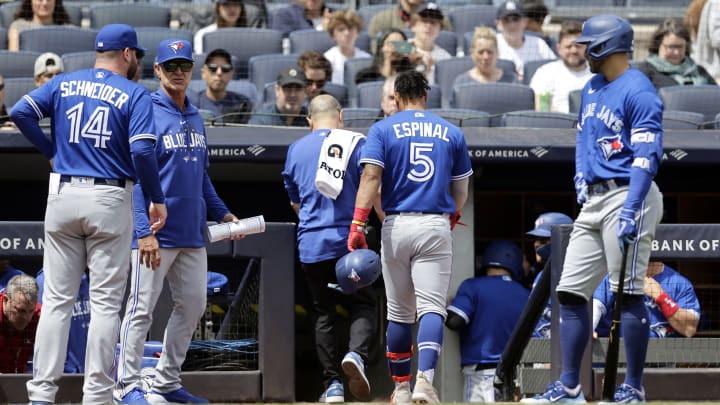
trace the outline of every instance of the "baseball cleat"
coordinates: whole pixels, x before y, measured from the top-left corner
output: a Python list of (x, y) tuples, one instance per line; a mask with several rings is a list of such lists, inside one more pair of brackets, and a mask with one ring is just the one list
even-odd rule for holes
[(537, 404), (550, 403), (585, 403), (586, 401), (580, 385), (579, 385), (573, 389), (566, 388), (560, 381), (557, 381), (548, 385), (544, 393), (531, 398), (525, 398), (521, 399), (521, 403)]
[(645, 394), (644, 389), (639, 390), (635, 388), (628, 384), (623, 383), (617, 387), (614, 397), (614, 403), (640, 403), (645, 402)]
[(136, 387), (131, 390), (120, 399), (116, 399), (115, 402), (119, 404), (136, 405), (150, 405), (146, 398), (146, 392), (141, 389)]
[(425, 376), (422, 372), (418, 372), (415, 385), (414, 390), (412, 394), (412, 401), (415, 403), (440, 403), (438, 396), (437, 390), (435, 388)]
[(161, 405), (171, 403), (210, 403), (207, 399), (195, 396), (189, 393), (183, 386), (178, 389), (168, 393), (161, 393), (154, 390), (149, 393), (146, 400), (153, 405)]
[(413, 403), (412, 397), (412, 393), (410, 389), (410, 384), (407, 380), (406, 382), (397, 383), (393, 392), (390, 398), (390, 404), (399, 405), (407, 405)]
[(344, 403), (344, 390), (343, 386), (341, 382), (337, 380), (332, 380), (332, 381), (326, 390), (321, 396), (318, 402), (323, 403)]
[(28, 404), (33, 405), (50, 405), (54, 404), (52, 402), (44, 401), (32, 401)]
[(371, 400), (370, 391), (370, 384), (366, 377), (364, 369), (364, 363), (360, 355), (354, 352), (348, 352), (343, 359), (341, 364), (342, 368), (348, 379), (349, 388), (352, 395), (357, 399), (364, 402)]

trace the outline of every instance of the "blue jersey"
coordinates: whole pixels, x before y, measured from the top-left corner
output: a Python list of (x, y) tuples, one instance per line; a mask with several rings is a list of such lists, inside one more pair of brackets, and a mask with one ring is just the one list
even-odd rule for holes
[[(84, 272), (81, 279), (81, 282), (77, 298), (72, 311), (67, 352), (64, 368), (64, 373), (84, 373), (85, 359), (88, 329), (90, 321), (90, 305), (89, 284), (87, 276)], [(44, 273), (42, 269), (37, 273), (36, 278), (39, 288), (39, 303), (42, 303), (42, 296), (44, 284)]]
[(576, 172), (582, 174), (587, 184), (593, 184), (610, 179), (618, 179), (629, 182), (632, 168), (642, 169), (654, 177), (662, 160), (662, 117), (663, 107), (654, 87), (647, 77), (641, 72), (633, 68), (629, 69), (609, 83), (602, 74), (594, 75), (584, 87), (582, 95), (582, 107), (579, 113), (576, 149)]
[(348, 224), (352, 221), (356, 196), (360, 181), (361, 169), (359, 161), (362, 148), (365, 143), (365, 139), (360, 139), (349, 158), (341, 193), (333, 200), (320, 194), (315, 185), (319, 157), (324, 139), (331, 130), (324, 129), (313, 131), (290, 145), (282, 176), (291, 202), (300, 204), (298, 229), (297, 231), (299, 258), (302, 263), (313, 263), (338, 258), (347, 253)]
[[(217, 194), (207, 173), (209, 162), (206, 137), (203, 120), (197, 109), (186, 99), (186, 107), (184, 112), (179, 109), (161, 88), (152, 94), (154, 112), (153, 116), (158, 135), (158, 141), (155, 147), (162, 189), (166, 197), (168, 216), (165, 226), (155, 234), (162, 248), (197, 248), (206, 246), (205, 235), (208, 209), (215, 220), (219, 222), (229, 211)], [(147, 210), (150, 200), (148, 196), (143, 194), (138, 183), (134, 192), (135, 239), (147, 236), (151, 233)], [(137, 239), (132, 246), (137, 247)]]
[(11, 278), (17, 275), (21, 275), (26, 273), (18, 269), (12, 267), (8, 267), (8, 268), (4, 273), (0, 274), (0, 292), (1, 292), (5, 291), (7, 284)]
[(462, 366), (473, 364), (493, 364), (498, 362), (504, 349), (529, 297), (529, 291), (523, 286), (505, 274), (496, 276), (484, 276), (467, 279), (461, 284), (448, 310), (464, 318), (466, 325), (460, 330), (461, 358)]
[(395, 114), (375, 124), (370, 128), (366, 145), (360, 163), (370, 163), (383, 167), (382, 188), (382, 206), (385, 211), (408, 211), (434, 213), (455, 213), (456, 207), (449, 191), (451, 181), (463, 179), (472, 175), (472, 169), (464, 136), (458, 128), (432, 113), (416, 110), (407, 110)]
[[(545, 306), (544, 310), (539, 318), (534, 330), (531, 337), (540, 338), (551, 338), (551, 320), (552, 310), (551, 301), (552, 300), (548, 299)], [(539, 281), (539, 280), (542, 275), (544, 270), (538, 271), (538, 273), (533, 282), (532, 288), (534, 289)]]
[[(26, 108), (22, 103), (28, 103), (39, 119), (52, 117), (51, 136), (53, 145), (45, 147), (35, 144), (49, 157), (53, 157), (53, 171), (62, 174), (114, 179), (137, 179), (136, 171), (130, 152), (130, 144), (139, 139), (156, 139), (152, 116), (152, 106), (145, 88), (105, 69), (87, 69), (57, 76), (47, 83), (24, 96), (18, 108)], [(47, 147), (53, 148), (48, 152)]]
[[(663, 271), (653, 277), (667, 294), (683, 309), (693, 311), (700, 319), (700, 305), (691, 282), (666, 264)], [(650, 321), (650, 338), (677, 337), (683, 336), (674, 330), (654, 300), (645, 294), (643, 298), (648, 310)], [(611, 323), (614, 304), (614, 295), (610, 289), (609, 278), (606, 276), (593, 294), (593, 299), (601, 302), (605, 307), (605, 314), (601, 319), (596, 329), (599, 336), (608, 336)]]

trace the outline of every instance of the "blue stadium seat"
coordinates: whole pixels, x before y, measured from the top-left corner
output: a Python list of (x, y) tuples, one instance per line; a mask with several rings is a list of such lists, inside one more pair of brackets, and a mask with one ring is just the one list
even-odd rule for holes
[(572, 128), (577, 120), (577, 115), (568, 113), (556, 112), (543, 112), (532, 110), (526, 110), (522, 111), (515, 111), (504, 113), (502, 122), (503, 126), (508, 127), (537, 128)]
[(17, 101), (21, 99), (26, 94), (35, 89), (34, 78), (32, 77), (16, 77), (14, 78), (4, 78), (4, 84), (5, 106), (6, 106), (8, 113)]
[(36, 59), (41, 53), (30, 51), (21, 51), (13, 52), (5, 50), (0, 50), (0, 73), (4, 78), (23, 77), (33, 77), (34, 71), (34, 64)]
[(75, 52), (63, 54), (61, 57), (65, 68), (65, 72), (72, 72), (83, 69), (91, 68), (95, 65), (96, 51), (85, 51), (83, 52)]
[(39, 28), (22, 30), (19, 34), (19, 49), (24, 50), (40, 52), (53, 52), (59, 55), (72, 52), (80, 52), (94, 49), (94, 43), (97, 32), (98, 31), (71, 26), (48, 26)]
[(300, 54), (309, 50), (314, 50), (323, 53), (335, 45), (334, 41), (326, 31), (320, 31), (313, 29), (306, 29), (294, 31), (289, 34), (290, 48), (290, 53)]
[(279, 73), (284, 69), (291, 67), (296, 66), (299, 55), (295, 54), (267, 54), (252, 56), (248, 62), (248, 74), (250, 82), (254, 83), (257, 89), (264, 89), (266, 83), (275, 82)]
[(373, 62), (373, 58), (369, 57), (365, 57), (361, 58), (350, 58), (345, 61), (344, 70), (344, 83), (348, 90), (348, 94), (351, 107), (356, 107), (356, 83), (355, 79), (358, 72), (365, 68), (371, 66)]
[(534, 109), (534, 91), (528, 86), (523, 84), (509, 83), (464, 83), (454, 88), (453, 91), (454, 108), (466, 109), (484, 111), (494, 115), (491, 122), (491, 126), (500, 126), (502, 123), (501, 115), (508, 112), (515, 111), (530, 110)]
[[(464, 36), (465, 32), (474, 32), (475, 27), (480, 26), (486, 26), (495, 29), (496, 8), (490, 4), (471, 4), (469, 5), (455, 7), (449, 10), (448, 17), (452, 25), (453, 30), (462, 43), (463, 50), (465, 49)], [(470, 44), (467, 45), (468, 49)]]
[(452, 89), (454, 81), (458, 76), (472, 68), (475, 64), (471, 58), (466, 56), (442, 60), (435, 62), (435, 83), (440, 86), (442, 98), (441, 104), (443, 108), (449, 108), (450, 104), (450, 98), (452, 94)]
[[(135, 27), (169, 27), (170, 23), (171, 10), (167, 7), (153, 4), (141, 3), (96, 3), (91, 5), (89, 10), (90, 28), (99, 29), (104, 26), (111, 23), (123, 23), (131, 25)], [(151, 45), (140, 44), (149, 49)]]
[(670, 110), (663, 110), (663, 119), (662, 124), (664, 130), (671, 129), (701, 129), (705, 124), (705, 116), (702, 114), (697, 112)]
[(256, 55), (269, 54), (279, 54), (283, 53), (282, 46), (282, 33), (276, 30), (253, 28), (227, 28), (208, 33), (203, 38), (203, 50), (210, 50), (218, 48), (222, 48), (226, 50), (232, 55), (237, 57), (237, 63), (235, 67), (236, 78), (248, 78), (248, 62), (249, 58)]
[(451, 108), (453, 109), (446, 109), (441, 108), (437, 109), (428, 109), (428, 111), (440, 116), (449, 122), (460, 127), (489, 127), (491, 122), (491, 116), (486, 112), (475, 110)]
[(575, 114), (579, 113), (580, 108), (581, 104), (582, 93), (582, 89), (577, 89), (579, 90), (574, 90), (569, 93), (568, 96), (569, 112)]
[(359, 34), (355, 44), (356, 48), (360, 49), (368, 53), (371, 53), (371, 39), (369, 35), (366, 31), (361, 31)]
[(558, 59), (544, 59), (542, 60), (537, 60), (533, 61), (525, 62), (523, 66), (523, 83), (529, 85), (533, 75), (534, 75), (538, 68), (547, 63), (557, 60)]
[(6, 28), (0, 27), (0, 50), (2, 50), (7, 49), (8, 43), (8, 32)]
[(675, 86), (661, 87), (658, 92), (663, 102), (665, 109), (669, 110), (690, 111), (704, 114), (705, 128), (712, 128), (715, 117), (720, 111), (720, 103), (717, 102), (720, 100), (720, 87), (716, 85), (689, 86), (679, 85)]

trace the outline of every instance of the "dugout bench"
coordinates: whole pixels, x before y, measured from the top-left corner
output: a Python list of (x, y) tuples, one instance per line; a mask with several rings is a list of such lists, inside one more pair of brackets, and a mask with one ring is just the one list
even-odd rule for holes
[[(203, 371), (182, 373), (183, 385), (189, 390), (214, 402), (295, 402), (294, 360), (294, 334), (287, 331), (293, 330), (294, 320), (295, 232), (295, 223), (266, 223), (266, 232), (248, 236), (241, 240), (219, 242), (208, 245), (208, 257), (241, 258), (258, 258), (260, 263), (259, 273), (260, 285), (258, 308), (258, 369), (250, 371)], [(43, 222), (0, 222), (0, 256), (11, 257), (42, 256)], [(31, 374), (0, 374), (0, 403), (26, 403), (28, 399), (25, 382), (31, 378)], [(82, 398), (83, 375), (65, 373), (58, 383), (59, 389), (56, 399), (57, 403), (80, 403)], [(170, 312), (164, 314), (156, 312), (154, 322), (166, 322)]]
[[(694, 338), (651, 338), (649, 343), (643, 382), (649, 400), (717, 400), (720, 395), (720, 338)], [(656, 238), (658, 249), (654, 250), (651, 257), (658, 260), (718, 260), (720, 256), (718, 245), (720, 238), (720, 224), (660, 224), (657, 229)], [(544, 392), (547, 384), (559, 378), (562, 363), (559, 339), (531, 338), (524, 352), (517, 369), (517, 380), (521, 397)], [(599, 400), (602, 396), (602, 381), (608, 338), (601, 338), (590, 342), (584, 356), (581, 372), (581, 384), (588, 400)], [(552, 235), (551, 296), (552, 302), (552, 317), (551, 336), (559, 336), (559, 310), (555, 289), (560, 277), (572, 225), (553, 226)], [(625, 350), (621, 339), (619, 356), (618, 381), (624, 379)], [(691, 246), (695, 249), (663, 250), (660, 246)], [(591, 301), (588, 310), (592, 311)], [(695, 241), (691, 245), (686, 241)]]

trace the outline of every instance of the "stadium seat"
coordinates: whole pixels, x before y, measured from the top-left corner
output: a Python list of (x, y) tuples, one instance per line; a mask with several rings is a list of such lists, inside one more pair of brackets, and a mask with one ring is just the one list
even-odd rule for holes
[(450, 104), (450, 98), (454, 81), (458, 76), (472, 68), (475, 64), (470, 57), (465, 56), (442, 60), (435, 62), (435, 83), (440, 86), (442, 98), (442, 102), (441, 104), (443, 108), (449, 108)]
[[(173, 39), (186, 40), (193, 44), (193, 34), (191, 31), (182, 29), (173, 29), (165, 27), (146, 26), (146, 27), (141, 26), (136, 28), (138, 43), (147, 49), (146, 53), (142, 60), (143, 73), (143, 77), (150, 78), (154, 76), (153, 66), (157, 55), (158, 45), (161, 41), (168, 39)], [(195, 69), (199, 70), (200, 66), (196, 65)]]
[[(442, 30), (440, 34), (436, 40), (436, 44), (449, 52), (452, 56), (456, 56), (458, 47), (458, 37), (454, 32), (450, 31), (446, 31)], [(403, 30), (408, 38), (409, 39), (414, 37), (414, 33), (409, 30)]]
[(344, 83), (347, 88), (351, 107), (356, 107), (356, 84), (355, 80), (357, 73), (363, 69), (371, 66), (373, 62), (373, 58), (369, 57), (365, 57), (363, 58), (350, 58), (345, 61), (344, 70)]
[(663, 102), (665, 109), (669, 110), (690, 111), (700, 113), (704, 115), (705, 128), (712, 128), (715, 117), (720, 111), (720, 103), (717, 102), (720, 100), (720, 88), (716, 85), (688, 86), (678, 85), (677, 86), (661, 87), (658, 92)]
[(541, 60), (530, 61), (523, 64), (523, 83), (529, 85), (533, 75), (534, 75), (538, 68), (545, 64), (557, 60), (555, 59), (545, 59)]
[[(91, 5), (89, 10), (90, 28), (99, 29), (104, 26), (111, 23), (123, 23), (131, 25), (134, 27), (169, 27), (171, 12), (170, 8), (153, 4), (141, 3), (97, 3)], [(152, 45), (141, 44), (149, 49)]]
[[(382, 87), (385, 81), (376, 81), (374, 82), (368, 82), (359, 84), (356, 89), (357, 101), (357, 107), (362, 108), (380, 108), (381, 101)], [(436, 85), (432, 85), (428, 94), (428, 98), (426, 108), (441, 108), (441, 91), (440, 87)]]
[(95, 63), (96, 51), (85, 51), (83, 52), (75, 52), (63, 54), (61, 57), (65, 68), (65, 72), (71, 72), (83, 69), (92, 68)]
[(513, 74), (517, 74), (517, 71), (515, 63), (511, 60), (503, 59), (498, 59), (496, 63), (496, 66), (503, 70), (504, 72), (508, 72)]
[(569, 92), (568, 97), (569, 108), (569, 112), (575, 114), (579, 113), (580, 108), (581, 104), (582, 93), (582, 89), (572, 90), (574, 91)]
[(203, 38), (203, 50), (210, 50), (218, 48), (223, 48), (238, 59), (235, 68), (236, 78), (248, 78), (248, 62), (249, 58), (256, 55), (269, 54), (279, 54), (283, 53), (282, 46), (282, 33), (276, 30), (253, 28), (227, 28), (207, 33)]
[(335, 43), (326, 31), (320, 31), (313, 29), (305, 29), (291, 32), (289, 35), (290, 49), (290, 53), (300, 54), (309, 50), (314, 50), (323, 53), (335, 45)]
[(5, 50), (0, 50), (0, 73), (4, 78), (23, 77), (32, 77), (34, 72), (34, 64), (36, 59), (41, 53), (30, 51), (21, 51), (13, 52)]
[[(457, 38), (461, 41), (463, 49), (466, 49), (464, 33), (469, 32), (474, 33), (475, 27), (480, 26), (495, 27), (496, 9), (492, 4), (473, 4), (469, 5), (455, 7), (449, 10), (447, 14)], [(470, 44), (467, 44), (467, 48), (469, 49)]]
[(345, 108), (342, 110), (343, 122), (345, 128), (367, 128), (374, 124), (379, 119), (379, 115), (381, 112), (380, 108)]
[(29, 92), (35, 89), (34, 78), (32, 77), (16, 77), (12, 78), (4, 78), (4, 93), (5, 97), (4, 102), (8, 112), (10, 111), (16, 102)]
[(257, 89), (264, 89), (266, 83), (275, 82), (279, 73), (284, 69), (291, 67), (296, 66), (299, 55), (295, 54), (267, 54), (252, 56), (248, 62), (249, 76), (248, 80), (254, 84)]
[(572, 128), (577, 120), (577, 115), (568, 113), (556, 112), (543, 112), (532, 110), (526, 110), (522, 111), (515, 111), (504, 113), (502, 122), (503, 126), (508, 127), (539, 128)]
[(94, 50), (94, 43), (97, 31), (89, 29), (80, 28), (72, 26), (47, 26), (38, 28), (24, 30), (19, 33), (19, 49), (22, 50), (40, 52), (53, 52), (59, 55), (67, 53)]
[(356, 48), (360, 49), (368, 53), (371, 53), (371, 39), (369, 35), (366, 31), (361, 31), (359, 34), (355, 44)]
[(670, 110), (663, 110), (663, 118), (662, 125), (664, 130), (669, 129), (701, 129), (705, 124), (705, 118), (703, 114), (697, 112)]
[(489, 127), (491, 122), (491, 116), (487, 112), (465, 109), (444, 109), (428, 109), (428, 111), (440, 116), (449, 122), (460, 127)]
[(8, 33), (6, 28), (0, 27), (0, 50), (4, 50), (7, 49), (8, 43)]
[(491, 121), (491, 126), (500, 126), (502, 122), (501, 115), (507, 112), (515, 111), (530, 110), (534, 109), (534, 91), (528, 86), (523, 84), (509, 83), (465, 83), (458, 86), (454, 87), (453, 92), (454, 108), (466, 109), (484, 111), (494, 115)]

